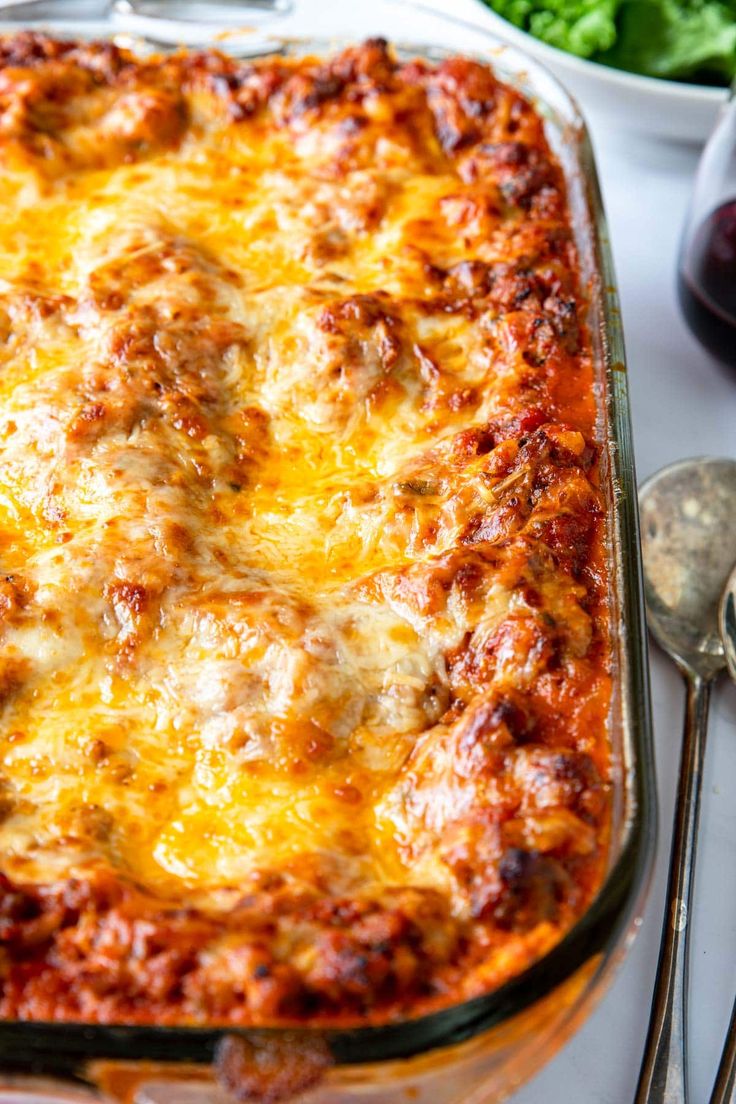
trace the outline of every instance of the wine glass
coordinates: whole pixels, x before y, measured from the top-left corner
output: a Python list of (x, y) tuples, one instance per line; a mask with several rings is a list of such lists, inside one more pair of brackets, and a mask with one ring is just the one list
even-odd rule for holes
[(736, 84), (706, 146), (699, 166), (681, 248), (678, 273), (678, 289), (681, 308), (694, 336), (719, 360), (736, 368)]

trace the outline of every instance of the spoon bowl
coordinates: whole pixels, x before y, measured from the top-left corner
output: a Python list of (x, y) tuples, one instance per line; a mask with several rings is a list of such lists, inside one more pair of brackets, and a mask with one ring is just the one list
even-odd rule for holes
[(718, 613), (724, 583), (736, 560), (736, 460), (701, 458), (681, 462), (663, 469), (641, 487), (640, 498), (646, 603), (649, 627), (660, 645), (680, 666), (704, 677), (712, 677), (725, 666), (724, 649), (719, 630)]

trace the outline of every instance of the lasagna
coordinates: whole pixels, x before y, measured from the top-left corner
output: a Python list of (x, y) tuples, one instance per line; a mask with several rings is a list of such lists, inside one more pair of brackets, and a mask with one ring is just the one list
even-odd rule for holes
[(412, 1017), (499, 987), (554, 947), (591, 903), (606, 870), (611, 800), (609, 591), (594, 360), (563, 175), (534, 107), (475, 60), (402, 60), (380, 39), (323, 58), (275, 56), (248, 63), (213, 51), (142, 57), (114, 46), (21, 33), (0, 39), (0, 1012), (5, 1019), (115, 1023), (350, 1026)]

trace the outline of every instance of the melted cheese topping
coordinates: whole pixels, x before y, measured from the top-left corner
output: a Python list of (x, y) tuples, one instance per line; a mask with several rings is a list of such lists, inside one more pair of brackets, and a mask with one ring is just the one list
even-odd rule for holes
[[(321, 86), (313, 62), (278, 62), (247, 70), (235, 100), (182, 59), (142, 65), (104, 83), (77, 62), (44, 83), (46, 68), (5, 68), (0, 89), (3, 188), (0, 199), (0, 556), (2, 747), (8, 797), (0, 829), (4, 873), (28, 883), (64, 880), (102, 864), (156, 894), (218, 906), (271, 870), (337, 895), (419, 884), (448, 894), (458, 915), (474, 914), (474, 896), (443, 848), (458, 823), (501, 793), (453, 771), (453, 742), (465, 738), (458, 719), (503, 698), (536, 694), (545, 671), (569, 672), (570, 686), (590, 683), (597, 660), (574, 682), (599, 629), (585, 578), (560, 564), (550, 524), (599, 510), (586, 467), (594, 415), (588, 347), (566, 327), (578, 293), (557, 169), (524, 160), (524, 148), (545, 152), (540, 124), (525, 103), (491, 82), (481, 146), (447, 137), (449, 126), (471, 126), (474, 110), (450, 123), (428, 69), (363, 84), (359, 99)], [(605, 688), (589, 692), (587, 747), (569, 737), (605, 770)], [(546, 822), (531, 798), (511, 835), (520, 848), (540, 849)], [(578, 813), (555, 822), (552, 849), (593, 835)], [(269, 79), (275, 90), (233, 122), (246, 91)], [(544, 422), (543, 457), (527, 443)], [(548, 706), (549, 717), (564, 722), (568, 706)]]

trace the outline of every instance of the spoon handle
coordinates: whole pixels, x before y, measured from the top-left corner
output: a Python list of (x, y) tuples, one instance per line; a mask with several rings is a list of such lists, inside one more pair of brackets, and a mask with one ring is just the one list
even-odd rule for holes
[(686, 1053), (686, 1030), (688, 975), (688, 943), (690, 907), (694, 876), (696, 839), (711, 687), (712, 681), (688, 671), (685, 675), (687, 683), (687, 703), (671, 855), (666, 908), (659, 962), (648, 1035), (634, 1104), (687, 1104)]
[(712, 1094), (710, 1100), (710, 1104), (730, 1104), (736, 1097), (736, 1001), (733, 1008), (730, 1022)]

